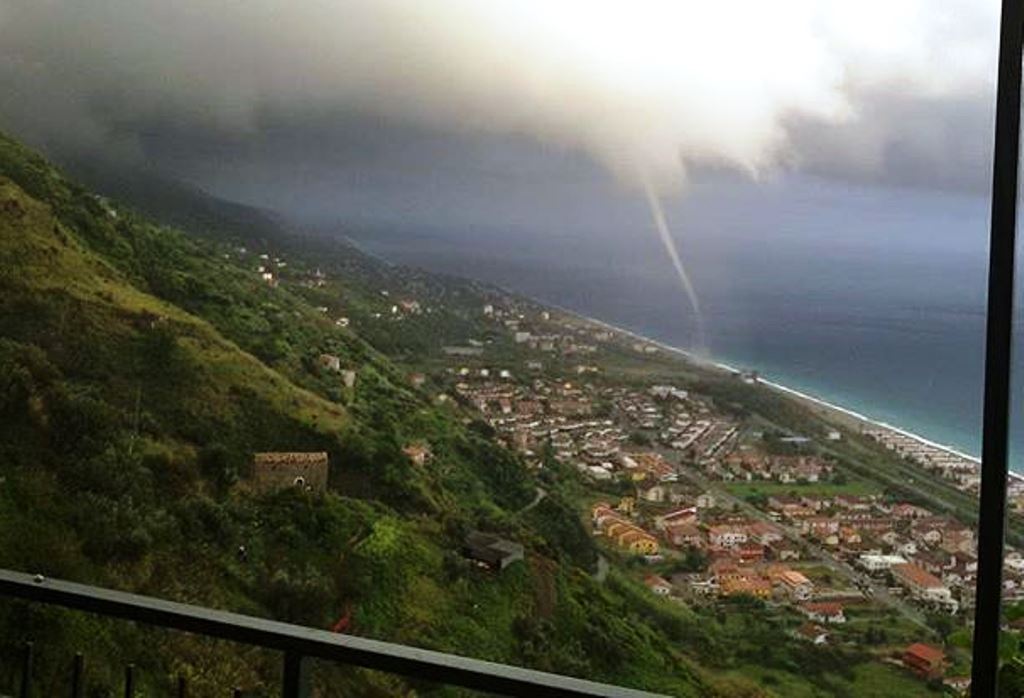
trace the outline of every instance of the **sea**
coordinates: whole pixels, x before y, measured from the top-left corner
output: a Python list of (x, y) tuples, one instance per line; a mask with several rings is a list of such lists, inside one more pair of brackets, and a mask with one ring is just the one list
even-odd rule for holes
[[(666, 214), (682, 259), (698, 293), (710, 358), (759, 372), (771, 380), (972, 455), (980, 454), (988, 224), (988, 201), (985, 195), (850, 183), (805, 176), (785, 176), (762, 182), (730, 176), (706, 179), (664, 199)], [(361, 225), (345, 232), (361, 247), (390, 261), (486, 281), (684, 349), (697, 348), (697, 323), (640, 195), (609, 188), (563, 209), (541, 200), (535, 212), (515, 218), (455, 218), (450, 224), (398, 221)], [(1012, 470), (1024, 472), (1024, 425), (1016, 408), (1012, 432)], [(1024, 352), (1017, 351), (1013, 396), (1018, 403), (1024, 386)]]

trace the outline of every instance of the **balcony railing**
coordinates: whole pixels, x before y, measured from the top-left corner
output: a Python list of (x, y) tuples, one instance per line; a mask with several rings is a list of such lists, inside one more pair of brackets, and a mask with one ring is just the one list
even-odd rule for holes
[[(640, 697), (654, 694), (543, 672), (331, 632), (159, 599), (0, 569), (0, 596), (53, 605), (278, 651), (283, 654), (283, 674), (281, 694), (284, 698), (308, 697), (310, 691), (309, 660), (320, 659), (447, 685), (459, 686), (494, 694), (539, 697)], [(23, 698), (30, 696), (32, 677), (32, 646), (28, 645), (23, 663), (21, 689)], [(71, 683), (73, 692), (81, 686), (83, 664), (80, 654), (73, 663)], [(128, 666), (125, 673), (125, 697), (133, 696), (134, 670)], [(185, 685), (179, 682), (179, 695), (184, 695)]]

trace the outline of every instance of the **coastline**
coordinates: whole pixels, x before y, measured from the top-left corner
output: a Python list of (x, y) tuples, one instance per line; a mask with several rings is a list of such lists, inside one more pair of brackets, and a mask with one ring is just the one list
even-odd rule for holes
[[(796, 399), (812, 409), (823, 413), (828, 417), (860, 432), (869, 429), (886, 430), (907, 438), (913, 439), (921, 444), (972, 462), (980, 466), (980, 458), (948, 445), (940, 443), (882, 420), (875, 419), (854, 410), (785, 385), (776, 381), (758, 376), (757, 382), (775, 391)], [(647, 336), (548, 302), (530, 298), (530, 300), (609, 330), (646, 343), (668, 352), (681, 356), (688, 361), (734, 375), (742, 374), (743, 370), (722, 361), (704, 357)], [(1024, 484), (1024, 475), (1008, 469), (1008, 478)]]
[[(930, 439), (882, 420), (870, 417), (865, 414), (791, 387), (776, 381), (759, 376), (758, 383), (794, 399), (831, 419), (859, 432), (869, 429), (885, 430), (916, 441), (921, 444), (977, 464), (980, 470), (980, 458), (951, 446)], [(489, 282), (483, 282), (507, 294), (525, 299), (542, 307), (548, 308), (608, 330), (657, 347), (662, 350), (682, 357), (692, 363), (734, 375), (742, 374), (744, 370), (712, 357), (706, 357), (568, 308), (553, 302), (541, 299)], [(344, 236), (346, 241), (360, 251), (370, 255), (379, 261), (391, 265), (395, 264), (380, 255), (370, 252), (360, 241)], [(1024, 474), (1017, 473), (1008, 467), (1008, 478), (1024, 484)]]

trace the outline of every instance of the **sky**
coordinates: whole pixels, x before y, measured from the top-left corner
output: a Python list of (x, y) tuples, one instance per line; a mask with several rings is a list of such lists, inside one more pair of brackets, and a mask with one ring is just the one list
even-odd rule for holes
[(54, 154), (104, 159), (173, 175), (219, 194), (309, 218), (449, 214), (452, 201), (465, 201), (464, 218), (519, 217), (524, 213), (493, 194), (509, 190), (512, 202), (553, 191), (570, 198), (583, 190), (631, 195), (649, 184), (662, 196), (683, 195), (693, 178), (726, 170), (757, 181), (797, 172), (880, 186), (982, 192), (987, 187), (998, 15), (995, 0), (781, 0), (775, 3), (741, 0), (365, 0), (250, 0), (239, 2), (128, 0), (0, 0), (0, 126)]
[(705, 309), (710, 354), (757, 364), (810, 391), (892, 408), (882, 416), (972, 449), (977, 436), (986, 239), (998, 25), (997, 0), (180, 0), (0, 0), (0, 127), (64, 163), (80, 161), (171, 176), (222, 197), (266, 208), (412, 264), (500, 283), (699, 350), (704, 342), (697, 307)]

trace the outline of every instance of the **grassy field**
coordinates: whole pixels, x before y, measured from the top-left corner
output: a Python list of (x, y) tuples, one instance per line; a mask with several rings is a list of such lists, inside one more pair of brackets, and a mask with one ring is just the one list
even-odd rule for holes
[[(830, 674), (813, 683), (788, 673), (754, 666), (743, 667), (727, 675), (753, 681), (767, 692), (763, 695), (791, 698), (817, 698), (825, 696), (847, 696), (861, 698), (888, 698), (892, 696), (910, 697), (940, 695), (925, 684), (900, 668), (880, 663), (854, 665), (848, 675)], [(817, 651), (808, 644), (808, 652)]]
[(750, 496), (763, 495), (768, 496), (780, 494), (788, 494), (822, 496), (847, 495), (868, 495), (881, 493), (882, 489), (878, 483), (857, 479), (852, 479), (842, 484), (825, 482), (802, 484), (767, 482), (748, 482), (723, 484), (722, 488), (735, 496), (745, 498)]

